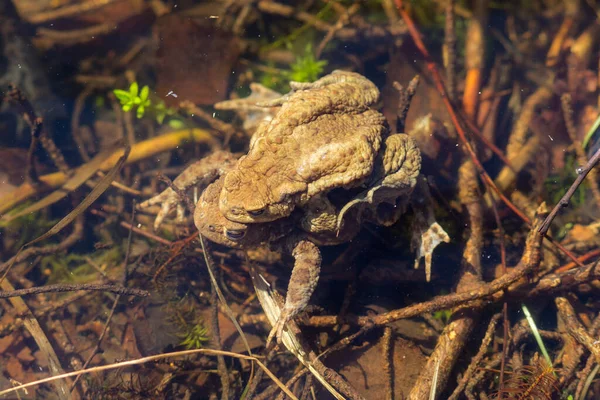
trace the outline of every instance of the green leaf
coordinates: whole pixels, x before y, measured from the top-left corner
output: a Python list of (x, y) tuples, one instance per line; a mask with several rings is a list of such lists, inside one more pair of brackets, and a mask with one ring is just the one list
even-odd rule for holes
[(122, 105), (122, 108), (124, 112), (128, 112), (132, 109), (133, 105), (134, 104), (129, 103)]
[[(185, 126), (184, 122), (178, 119), (172, 119), (168, 122), (168, 126), (173, 129), (177, 129), (176, 130), (184, 128)], [(163, 122), (158, 122), (161, 123)]]
[(129, 90), (131, 97), (138, 97), (139, 87), (137, 82), (133, 82), (130, 86)]
[(136, 113), (138, 119), (139, 119), (143, 117), (145, 109), (144, 105), (141, 105), (137, 108)]
[(140, 96), (139, 96), (142, 101), (146, 101), (148, 99), (149, 93), (149, 88), (147, 85), (143, 87), (141, 91)]
[(122, 90), (118, 89), (114, 89), (113, 92), (119, 101), (123, 104), (127, 102), (131, 99), (131, 96), (129, 92)]
[(160, 100), (161, 101), (157, 101), (159, 102), (155, 104), (155, 110), (159, 111), (163, 111), (163, 113), (166, 109), (166, 107), (164, 101)]

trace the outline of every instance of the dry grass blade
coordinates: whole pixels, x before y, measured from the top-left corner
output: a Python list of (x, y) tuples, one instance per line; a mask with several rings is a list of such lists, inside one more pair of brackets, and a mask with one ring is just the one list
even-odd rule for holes
[[(111, 184), (114, 179), (123, 166), (130, 152), (130, 147), (126, 147), (124, 153), (112, 168), (100, 181), (94, 188), (75, 209), (68, 214), (44, 234), (22, 246), (13, 258), (13, 263), (17, 260), (19, 255), (26, 247), (44, 240), (58, 233), (73, 221), (79, 215), (89, 207), (94, 201), (98, 199)], [(0, 283), (2, 282), (12, 267), (12, 263), (6, 269), (3, 276), (0, 279)]]
[(557, 383), (558, 383), (554, 367), (550, 366), (543, 358), (539, 358), (533, 365), (524, 366), (515, 370), (511, 375), (511, 378), (505, 382), (505, 388), (495, 394), (492, 399), (501, 399), (508, 398), (518, 400), (528, 400), (532, 399), (541, 400), (551, 400), (553, 393), (559, 390)]
[[(185, 129), (162, 135), (143, 141), (137, 143), (132, 146), (130, 155), (126, 161), (127, 164), (132, 164), (141, 160), (166, 151), (172, 150), (180, 146), (184, 146), (188, 143), (204, 143), (210, 146), (214, 146), (217, 142), (214, 138), (208, 131), (197, 128), (192, 129)], [(62, 185), (67, 181), (68, 177), (61, 172), (57, 172), (46, 175), (40, 176), (39, 179), (42, 184), (34, 186), (28, 183), (23, 184), (11, 192), (5, 195), (0, 197), (0, 214), (3, 214), (17, 205), (44, 190), (56, 189)], [(109, 170), (114, 164), (118, 158), (118, 154), (114, 154), (101, 165), (100, 170), (105, 171)]]
[[(295, 334), (288, 329), (284, 329), (282, 337), (282, 342), (287, 349), (295, 356), (336, 399), (341, 400), (345, 399), (325, 378), (322, 374), (317, 371), (310, 361), (308, 356)], [(281, 310), (270, 292), (271, 288), (262, 276), (261, 277), (253, 267), (250, 271), (253, 284), (259, 301), (271, 325), (274, 326), (279, 318)]]
[[(41, 353), (47, 361), (50, 372), (60, 375), (63, 371), (57, 355), (42, 328), (34, 315), (21, 297), (14, 297), (9, 299), (17, 314), (21, 315), (23, 324), (27, 330), (32, 336), (40, 350)], [(63, 400), (67, 400), (71, 398), (68, 383), (64, 381), (60, 381), (53, 384), (56, 393), (59, 399)], [(1, 290), (10, 291), (15, 290), (9, 281), (5, 280), (0, 283)]]
[(24, 247), (46, 239), (51, 236), (59, 232), (74, 220), (78, 215), (84, 211), (108, 189), (112, 182), (114, 180), (126, 161), (130, 151), (130, 147), (129, 146), (125, 148), (124, 153), (113, 167), (100, 181), (88, 195), (83, 200), (77, 207), (62, 219), (47, 232), (36, 239), (28, 243)]
[(15, 392), (24, 389), (53, 381), (81, 375), (89, 373), (94, 373), (137, 365), (171, 357), (180, 357), (197, 354), (203, 354), (216, 356), (219, 355), (252, 361), (256, 363), (291, 399), (298, 400), (293, 394), (263, 363), (255, 357), (243, 355), (225, 351), (220, 351), (209, 349), (197, 349), (191, 350), (167, 353), (140, 358), (103, 366), (99, 366), (54, 376), (42, 379), (24, 384), (0, 391), (0, 396)]
[(4, 215), (1, 219), (9, 221), (24, 215), (32, 213), (47, 207), (66, 197), (71, 192), (77, 189), (98, 171), (103, 164), (118, 148), (122, 146), (122, 141), (118, 141), (100, 153), (89, 162), (78, 168), (75, 174), (59, 189), (53, 192), (41, 200), (21, 211), (11, 215)]

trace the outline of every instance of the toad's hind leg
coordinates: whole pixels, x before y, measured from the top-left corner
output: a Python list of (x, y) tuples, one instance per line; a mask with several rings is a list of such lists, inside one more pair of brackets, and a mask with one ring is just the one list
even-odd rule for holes
[(292, 256), (296, 259), (290, 280), (284, 306), (276, 323), (270, 333), (267, 340), (267, 348), (274, 336), (277, 338), (277, 342), (281, 343), (284, 328), (287, 323), (305, 309), (317, 285), (320, 271), (321, 261), (321, 254), (317, 246), (312, 242), (306, 240), (302, 240), (289, 244), (293, 247)]

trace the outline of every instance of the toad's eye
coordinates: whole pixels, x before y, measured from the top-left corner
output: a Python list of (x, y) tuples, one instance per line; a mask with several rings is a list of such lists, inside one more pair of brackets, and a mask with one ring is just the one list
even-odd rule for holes
[(209, 231), (214, 232), (216, 231), (216, 227), (213, 225), (209, 225), (208, 228)]
[(246, 231), (244, 230), (226, 230), (225, 233), (228, 239), (235, 241), (238, 240), (242, 239), (245, 235)]
[(248, 211), (248, 213), (250, 216), (254, 216), (254, 217), (262, 215), (264, 213), (265, 209), (262, 209), (258, 210)]

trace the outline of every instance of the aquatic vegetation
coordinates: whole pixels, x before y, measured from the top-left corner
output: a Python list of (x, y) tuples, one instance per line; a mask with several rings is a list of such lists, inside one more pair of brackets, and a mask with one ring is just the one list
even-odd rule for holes
[[(563, 169), (557, 174), (553, 174), (546, 179), (544, 183), (545, 196), (551, 205), (559, 202), (561, 198), (576, 178), (578, 165), (574, 154), (568, 154), (565, 158), (565, 164)], [(571, 203), (575, 209), (585, 204), (586, 200), (586, 193), (588, 186), (585, 182), (580, 185), (571, 199)]]
[(432, 316), (433, 318), (442, 322), (445, 324), (447, 323), (452, 315), (452, 311), (450, 310), (438, 310), (440, 311), (435, 311)]
[[(155, 118), (158, 124), (162, 124), (165, 118), (174, 116), (177, 111), (173, 108), (167, 107), (163, 100), (152, 100), (150, 97), (150, 90), (148, 86), (143, 86), (140, 91), (138, 82), (133, 82), (130, 86), (128, 90), (114, 89), (113, 92), (119, 101), (124, 112), (135, 111), (137, 118), (140, 119), (148, 112)], [(174, 119), (169, 121), (169, 125), (174, 129), (182, 128), (182, 121)]]
[(295, 60), (295, 62), (290, 65), (290, 71), (286, 74), (288, 79), (292, 81), (303, 82), (311, 82), (316, 80), (320, 77), (328, 63), (326, 60), (317, 60), (312, 49), (312, 45), (308, 44), (303, 55), (298, 55)]
[[(0, 219), (0, 229), (6, 230), (4, 245), (15, 251), (25, 244), (43, 234), (56, 224), (57, 220), (48, 219), (44, 213), (38, 212), (33, 212), (16, 218), (11, 220)], [(6, 216), (15, 215), (28, 208), (33, 202), (24, 202), (10, 211)], [(15, 236), (10, 242), (5, 239), (9, 236)], [(10, 235), (10, 232), (18, 232), (18, 235)]]
[(203, 319), (197, 314), (197, 304), (188, 296), (184, 296), (180, 298), (176, 297), (168, 302), (165, 307), (167, 312), (169, 321), (176, 326), (179, 332), (177, 334), (180, 340), (179, 345), (189, 350), (203, 348), (210, 340), (210, 335), (207, 327), (205, 327)]
[[(544, 359), (539, 358), (530, 365), (526, 365), (518, 368), (512, 372), (510, 377), (506, 382), (506, 387), (502, 390), (496, 393), (493, 398), (497, 399), (508, 398), (517, 400), (540, 399), (538, 400), (552, 399), (553, 393), (558, 390), (558, 379), (556, 378), (555, 369)], [(508, 397), (502, 396), (507, 394)]]
[(534, 336), (539, 347), (548, 365), (552, 366), (552, 361), (542, 339), (542, 338), (537, 328), (537, 326), (531, 314), (525, 304), (522, 304), (522, 309), (525, 316)]
[(189, 326), (187, 330), (180, 336), (181, 338), (180, 346), (181, 346), (189, 350), (203, 348), (210, 340), (208, 336), (208, 329), (202, 325), (202, 321), (197, 323)]
[[(304, 48), (303, 52), (296, 55), (294, 62), (290, 64), (289, 69), (277, 69), (273, 63), (269, 64), (268, 72), (259, 73), (261, 84), (271, 89), (281, 92), (285, 92), (289, 91), (288, 81), (305, 82), (311, 82), (316, 80), (322, 76), (328, 63), (326, 60), (318, 60), (315, 55), (311, 43), (308, 43)], [(288, 42), (288, 48), (292, 49), (294, 46)]]

